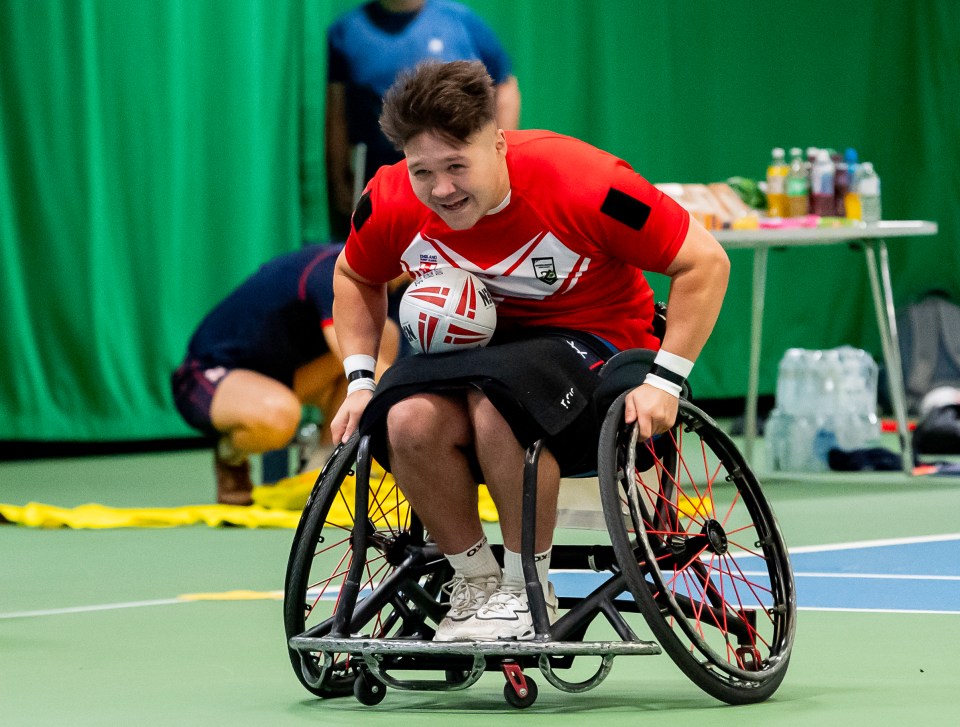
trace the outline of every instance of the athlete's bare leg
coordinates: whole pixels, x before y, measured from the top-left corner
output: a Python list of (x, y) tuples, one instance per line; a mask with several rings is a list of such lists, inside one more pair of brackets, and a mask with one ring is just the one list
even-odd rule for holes
[[(525, 452), (514, 436), (508, 424), (485, 396), (476, 390), (468, 393), (468, 405), (474, 433), (476, 453), (492, 498), (497, 507), (504, 544), (507, 548), (516, 553), (520, 552), (522, 525), (522, 492)], [(560, 482), (559, 466), (551, 453), (545, 449), (540, 454), (538, 476), (536, 539), (535, 552), (541, 553), (551, 548), (554, 531)]]
[(461, 553), (477, 543), (483, 535), (478, 510), (478, 491), (464, 449), (471, 445), (472, 437), (465, 400), (462, 396), (449, 396), (425, 393), (413, 396), (393, 405), (387, 416), (387, 425), (390, 465), (398, 484), (442, 552), (446, 554)]
[(215, 428), (223, 434), (238, 457), (252, 453), (258, 453), (285, 447), (293, 437), (300, 419), (301, 409), (300, 401), (291, 389), (271, 378), (250, 370), (236, 369), (226, 375), (216, 390), (211, 405), (211, 419)]

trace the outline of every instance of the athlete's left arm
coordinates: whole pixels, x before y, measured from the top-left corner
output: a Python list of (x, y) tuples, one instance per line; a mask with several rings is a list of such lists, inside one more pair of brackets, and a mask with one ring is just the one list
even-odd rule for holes
[[(664, 272), (671, 280), (667, 311), (666, 333), (662, 345), (663, 350), (694, 362), (708, 339), (718, 318), (729, 277), (729, 260), (724, 250), (712, 235), (697, 221), (691, 217), (686, 236), (676, 256)], [(673, 395), (645, 383), (631, 392), (626, 403), (625, 422), (630, 423), (636, 419), (640, 428), (639, 437), (645, 438), (667, 430), (676, 420), (678, 401)]]
[(679, 251), (664, 273), (671, 279), (667, 315), (666, 334), (661, 348), (691, 361), (696, 360), (712, 331), (719, 315), (729, 278), (730, 263), (726, 253), (714, 237), (695, 219), (691, 217), (687, 234)]

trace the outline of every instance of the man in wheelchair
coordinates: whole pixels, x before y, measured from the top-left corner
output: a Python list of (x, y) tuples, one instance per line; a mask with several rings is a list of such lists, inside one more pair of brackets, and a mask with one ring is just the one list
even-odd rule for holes
[[(481, 62), (427, 63), (399, 78), (386, 96), (380, 125), (406, 160), (378, 170), (353, 213), (350, 236), (336, 266), (334, 320), (349, 383), (348, 396), (331, 425), (335, 440), (345, 441), (358, 427), (374, 435), (374, 454), (388, 468), (456, 574), (448, 587), (451, 608), (436, 631), (436, 641), (526, 639), (534, 636), (520, 559), (522, 478), (525, 447), (543, 438), (537, 495), (536, 564), (551, 618), (557, 606), (548, 575), (560, 476), (593, 468), (599, 427), (591, 403), (601, 364), (618, 351), (632, 348), (659, 349), (651, 372), (627, 395), (625, 420), (637, 422), (641, 439), (663, 432), (676, 422), (679, 393), (717, 319), (728, 280), (729, 262), (720, 245), (698, 222), (619, 159), (578, 140), (545, 131), (503, 131), (494, 124), (494, 87)], [(456, 266), (480, 276), (497, 302), (498, 330), (489, 348), (403, 359), (375, 386), (373, 373), (386, 313), (386, 283), (403, 272), (415, 278), (431, 269)], [(477, 509), (477, 482), (486, 483), (498, 509), (504, 546), (503, 571), (484, 535)], [(671, 280), (667, 330), (662, 342), (653, 334), (653, 294), (643, 275), (644, 270), (666, 274)]]

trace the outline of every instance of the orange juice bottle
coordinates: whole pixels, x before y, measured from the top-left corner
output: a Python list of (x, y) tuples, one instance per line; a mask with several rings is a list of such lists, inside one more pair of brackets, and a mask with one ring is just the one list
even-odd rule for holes
[(789, 169), (785, 159), (785, 152), (783, 148), (777, 147), (772, 150), (771, 162), (767, 170), (767, 187), (768, 217), (787, 217), (786, 179)]
[(857, 152), (852, 148), (847, 148), (845, 152), (845, 159), (848, 168), (849, 182), (849, 186), (844, 197), (844, 204), (845, 216), (850, 219), (857, 220), (862, 220), (862, 209), (858, 186), (860, 172)]

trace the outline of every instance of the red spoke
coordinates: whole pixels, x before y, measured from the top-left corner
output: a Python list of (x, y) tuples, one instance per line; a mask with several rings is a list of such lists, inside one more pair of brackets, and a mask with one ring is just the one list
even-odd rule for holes
[(344, 564), (347, 559), (352, 553), (352, 549), (347, 549), (341, 557), (332, 575), (325, 579), (308, 586), (307, 591), (313, 588), (316, 588), (322, 584), (322, 588), (310, 606), (311, 610), (313, 609), (325, 594), (328, 587), (334, 579), (341, 576), (345, 576), (349, 569), (348, 567), (338, 573), (338, 571)]
[[(388, 514), (393, 512), (399, 509), (399, 505), (384, 513), (382, 505), (387, 498), (392, 494), (398, 490), (397, 486), (395, 482), (387, 483), (386, 479), (387, 475), (385, 473), (375, 485), (370, 485), (370, 493), (375, 509), (380, 512), (380, 518), (376, 520), (371, 519), (375, 524), (381, 522), (394, 535), (399, 531), (389, 524)], [(382, 493), (383, 488), (390, 488), (387, 492)]]
[[(768, 647), (769, 645), (757, 630), (749, 621), (744, 614), (752, 610), (746, 607), (741, 596), (737, 583), (740, 582), (746, 586), (753, 595), (758, 605), (762, 606), (762, 602), (755, 589), (762, 587), (746, 578), (735, 559), (722, 555), (720, 559), (727, 567), (717, 567), (716, 571), (720, 574), (720, 594), (724, 605), (725, 623), (727, 613), (733, 614), (744, 627), (750, 637), (752, 647), (756, 649), (758, 639)], [(724, 575), (729, 579), (731, 588), (736, 601), (737, 609), (728, 604), (728, 600), (724, 585)], [(730, 566), (731, 561), (739, 574), (735, 574)], [(767, 609), (761, 609), (765, 614)]]
[(337, 496), (343, 503), (343, 504), (347, 510), (349, 517), (351, 523), (355, 523), (356, 519), (353, 508), (352, 509), (351, 504), (346, 497), (341, 487), (337, 492)]
[(750, 547), (744, 545), (738, 541), (730, 538), (730, 535), (754, 529), (755, 525), (751, 524), (738, 529), (736, 529), (727, 534), (728, 538), (728, 547), (733, 546), (750, 555), (766, 563), (766, 558), (762, 551), (757, 551)]
[(330, 550), (338, 547), (350, 542), (351, 538), (348, 534), (348, 536), (319, 550), (315, 551), (314, 558)]
[[(751, 611), (744, 604), (731, 571), (731, 586), (734, 592), (739, 610), (734, 611), (739, 621), (742, 623), (750, 637), (751, 647), (756, 650), (758, 640), (769, 648), (769, 644), (765, 641), (757, 629), (751, 625), (745, 614)], [(755, 591), (753, 596), (757, 597)]]
[(736, 493), (732, 500), (728, 509), (721, 522), (722, 525), (726, 526), (728, 522), (730, 517), (733, 513), (734, 509), (740, 500), (741, 498), (741, 493), (739, 489), (737, 489)]
[[(389, 525), (388, 517), (393, 514), (406, 503), (401, 503), (395, 507), (391, 507), (391, 509), (381, 512), (383, 513), (382, 518), (386, 523), (389, 528), (392, 535), (395, 535), (399, 534), (399, 529), (395, 529)], [(375, 525), (378, 523), (374, 523)]]
[(732, 568), (729, 572), (731, 581), (739, 580), (750, 590), (756, 602), (761, 608), (769, 621), (773, 623), (773, 617), (763, 606), (763, 601), (760, 594), (758, 594), (758, 590), (766, 594), (773, 594), (772, 589), (755, 582), (746, 576), (735, 559), (732, 559), (738, 575), (734, 575)]
[[(368, 561), (366, 565), (366, 569), (368, 576), (365, 586), (369, 586), (372, 590), (374, 587), (373, 582), (384, 570), (390, 567), (390, 563), (385, 561), (375, 572), (371, 573), (369, 565), (372, 561)], [(382, 609), (377, 613), (372, 632), (372, 635), (382, 635), (383, 620), (383, 614)], [(385, 560), (385, 556), (378, 558), (374, 560)]]

